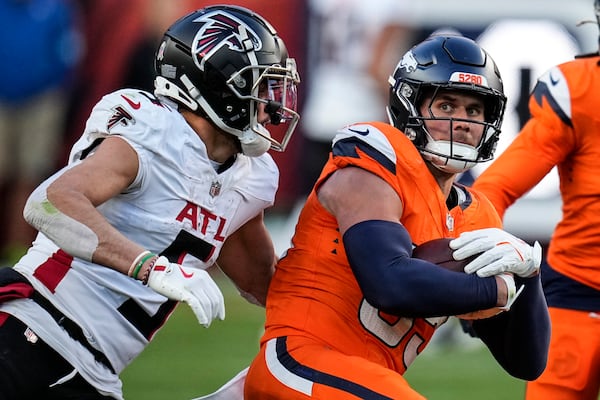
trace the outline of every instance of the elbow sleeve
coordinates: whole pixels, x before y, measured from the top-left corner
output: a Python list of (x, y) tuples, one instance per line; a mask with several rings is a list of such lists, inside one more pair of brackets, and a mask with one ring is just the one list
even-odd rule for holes
[(63, 213), (47, 198), (45, 186), (39, 186), (29, 197), (24, 207), (23, 216), (27, 222), (54, 242), (59, 247), (72, 256), (91, 261), (94, 252), (98, 246), (99, 241), (97, 235), (87, 226)]

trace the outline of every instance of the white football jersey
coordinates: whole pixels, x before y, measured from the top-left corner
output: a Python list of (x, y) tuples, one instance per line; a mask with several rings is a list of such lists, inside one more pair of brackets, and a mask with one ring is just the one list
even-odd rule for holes
[[(104, 203), (97, 208), (118, 231), (147, 249), (188, 267), (206, 269), (215, 262), (225, 239), (246, 222), (273, 204), (279, 177), (278, 169), (269, 154), (251, 158), (239, 154), (231, 166), (218, 174), (209, 158), (204, 144), (178, 111), (146, 92), (127, 88), (107, 95), (94, 107), (82, 136), (72, 148), (68, 165), (42, 184), (47, 185), (69, 168), (92, 154), (98, 143), (109, 135), (117, 135), (125, 139), (138, 153), (139, 171), (135, 180), (126, 191)], [(174, 309), (175, 304), (138, 281), (109, 268), (69, 256), (40, 232), (29, 252), (14, 267), (30, 280), (36, 290), (48, 298), (57, 309), (81, 327), (90, 344), (106, 356), (116, 374), (99, 362), (78, 342), (70, 338), (43, 309), (30, 299), (7, 302), (0, 306), (0, 310), (13, 314), (25, 323), (40, 337), (71, 362), (82, 375), (103, 393), (121, 399), (121, 383), (117, 375), (141, 352)]]

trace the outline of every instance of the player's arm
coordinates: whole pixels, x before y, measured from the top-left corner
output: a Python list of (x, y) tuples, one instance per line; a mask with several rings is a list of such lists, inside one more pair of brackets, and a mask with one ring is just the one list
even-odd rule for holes
[(144, 249), (127, 238), (117, 230), (97, 211), (96, 207), (125, 190), (135, 179), (138, 169), (138, 157), (134, 150), (124, 139), (117, 137), (106, 137), (96, 151), (78, 164), (67, 170), (53, 182), (48, 185), (42, 184), (30, 196), (24, 210), (24, 216), (30, 224), (47, 236), (61, 248), (71, 255), (106, 266), (127, 274), (132, 262)]
[(492, 203), (502, 218), (507, 208), (512, 205), (515, 201), (529, 191), (549, 173), (553, 166), (553, 161), (548, 160), (548, 153), (537, 154), (543, 146), (539, 141), (532, 145), (530, 136), (536, 136), (531, 132), (540, 129), (545, 129), (539, 122), (534, 119), (528, 122), (522, 132), (500, 156), (475, 180), (473, 187), (477, 190), (482, 191)]
[(169, 262), (164, 256), (158, 257), (123, 235), (108, 222), (96, 207), (122, 192), (131, 185), (137, 175), (138, 167), (137, 153), (126, 141), (118, 137), (107, 137), (99, 146), (97, 150), (77, 165), (67, 170), (49, 185), (42, 184), (30, 196), (25, 207), (24, 216), (30, 224), (50, 238), (55, 244), (72, 256), (97, 263), (144, 281), (155, 291), (173, 300), (187, 302), (201, 324), (208, 327), (214, 318), (224, 319), (225, 314), (223, 297), (218, 287), (204, 270), (186, 271), (184, 267)]
[(389, 184), (374, 174), (356, 167), (347, 167), (337, 171), (319, 187), (318, 194), (321, 204), (336, 217), (350, 265), (365, 297), (371, 305), (387, 313), (409, 317), (428, 317), (460, 314), (505, 305), (507, 299), (506, 284), (498, 277), (481, 277), (448, 271), (426, 261), (412, 258), (412, 241), (407, 231), (399, 222), (403, 208), (401, 200)]
[(224, 243), (217, 261), (221, 269), (235, 284), (244, 298), (255, 304), (265, 305), (268, 287), (273, 274), (276, 261), (276, 257), (272, 241), (264, 223), (263, 212), (249, 221), (228, 237)]
[(472, 327), (475, 334), (486, 344), (497, 361), (511, 375), (520, 379), (529, 380), (534, 380), (544, 371), (547, 359), (551, 328), (547, 306), (542, 289), (539, 275), (529, 278), (514, 277), (518, 286), (525, 285), (523, 291), (509, 311), (492, 318), (472, 321)]
[[(508, 207), (539, 183), (551, 170), (554, 166), (562, 162), (578, 145), (576, 134), (569, 119), (570, 111), (561, 108), (566, 99), (570, 99), (570, 93), (567, 85), (553, 85), (548, 72), (537, 83), (529, 100), (530, 119), (509, 146), (475, 181), (473, 187), (481, 191), (488, 197), (502, 217)], [(554, 68), (551, 73), (557, 77), (562, 75), (559, 69)]]

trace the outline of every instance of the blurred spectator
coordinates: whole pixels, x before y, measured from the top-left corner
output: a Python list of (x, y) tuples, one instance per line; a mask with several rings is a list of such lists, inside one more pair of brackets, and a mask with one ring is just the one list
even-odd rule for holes
[(165, 31), (177, 18), (197, 9), (204, 7), (205, 2), (186, 0), (171, 1), (157, 0), (146, 0), (140, 14), (144, 18), (141, 22), (143, 35), (139, 37), (137, 43), (129, 55), (126, 69), (123, 78), (123, 86), (137, 88), (152, 92), (154, 89), (154, 59), (156, 51)]
[(412, 43), (409, 2), (402, 0), (308, 0), (309, 5), (308, 70), (307, 99), (302, 114), (301, 127), (306, 137), (303, 166), (304, 194), (309, 192), (327, 158), (333, 137), (337, 129), (356, 121), (387, 120), (385, 109), (389, 92), (388, 77), (393, 70), (394, 64)]
[(0, 99), (0, 206), (3, 225), (0, 249), (0, 263), (11, 263), (23, 254), (33, 240), (35, 231), (24, 221), (22, 211), (27, 197), (34, 188), (53, 171), (59, 155), (58, 151), (63, 140), (66, 102), (71, 73), (79, 58), (81, 50), (77, 10), (74, 3), (67, 0), (1, 0), (0, 5), (0, 36), (4, 39), (0, 47)]
[(72, 93), (69, 106), (69, 117), (66, 128), (66, 142), (62, 147), (61, 166), (67, 159), (69, 150), (83, 130), (91, 108), (100, 100), (101, 96), (124, 86), (124, 79), (128, 66), (129, 58), (143, 36), (144, 10), (149, 2), (145, 0), (71, 0), (80, 4), (85, 52), (75, 76), (75, 84)]

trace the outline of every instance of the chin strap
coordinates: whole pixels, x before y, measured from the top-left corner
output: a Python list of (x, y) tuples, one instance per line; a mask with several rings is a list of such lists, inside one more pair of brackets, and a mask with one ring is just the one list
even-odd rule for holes
[[(424, 158), (429, 161), (437, 168), (445, 172), (452, 173), (461, 173), (475, 166), (478, 155), (478, 150), (472, 146), (460, 143), (440, 140), (436, 141), (428, 137), (428, 143), (421, 152)], [(453, 153), (453, 157), (448, 155)]]
[(241, 145), (242, 153), (250, 157), (256, 157), (260, 156), (269, 150), (271, 146), (271, 142), (265, 137), (270, 137), (269, 131), (261, 125), (257, 125), (257, 130), (259, 130), (261, 134), (260, 135), (252, 130), (249, 129), (244, 131), (242, 136), (239, 137)]

